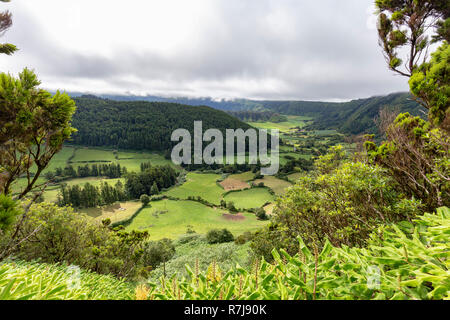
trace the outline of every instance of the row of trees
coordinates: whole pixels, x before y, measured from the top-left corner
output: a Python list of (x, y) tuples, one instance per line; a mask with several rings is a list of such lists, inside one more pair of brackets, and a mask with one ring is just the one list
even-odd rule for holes
[(82, 187), (78, 185), (70, 186), (63, 184), (60, 191), (57, 202), (59, 206), (71, 206), (75, 208), (81, 208), (79, 207), (89, 208), (104, 205), (112, 204), (118, 201), (125, 201), (129, 199), (129, 197), (125, 190), (124, 185), (119, 180), (113, 187), (106, 182), (104, 182), (98, 187), (94, 186), (89, 183), (87, 183)]
[(162, 189), (168, 188), (174, 185), (177, 181), (178, 173), (170, 166), (154, 167), (145, 165), (142, 167), (148, 167), (143, 172), (137, 173), (130, 173), (125, 176), (125, 185), (119, 180), (113, 187), (106, 182), (101, 183), (99, 187), (94, 186), (87, 182), (84, 186), (75, 185), (71, 187), (63, 183), (58, 198), (58, 204), (61, 206), (71, 206), (77, 208), (82, 207), (86, 208), (112, 204), (118, 201), (125, 201), (133, 199), (140, 199), (142, 195), (149, 196), (158, 195)]
[(126, 176), (125, 190), (128, 195), (130, 199), (139, 199), (141, 195), (154, 195), (158, 194), (162, 190), (170, 187), (176, 184), (179, 173), (175, 169), (168, 165), (166, 166), (159, 166), (151, 167), (142, 172), (138, 173), (131, 173)]
[(48, 172), (44, 175), (48, 180), (52, 180), (56, 178), (61, 180), (68, 179), (76, 178), (93, 177), (106, 177), (112, 179), (119, 178), (127, 173), (127, 168), (123, 167), (119, 164), (112, 163), (110, 164), (95, 164), (80, 166), (75, 167), (71, 165), (69, 165), (63, 168), (57, 168), (53, 171)]

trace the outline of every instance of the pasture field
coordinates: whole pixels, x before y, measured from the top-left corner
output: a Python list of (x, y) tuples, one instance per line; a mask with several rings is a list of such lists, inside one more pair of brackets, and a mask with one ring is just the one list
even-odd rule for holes
[(268, 202), (272, 202), (274, 200), (274, 196), (270, 194), (266, 188), (252, 188), (254, 189), (249, 189), (241, 191), (236, 192), (232, 192), (228, 194), (223, 199), (228, 202), (233, 201), (236, 207), (236, 208), (245, 209), (259, 208)]
[(105, 219), (110, 218), (112, 223), (113, 223), (125, 220), (131, 217), (135, 212), (141, 208), (142, 204), (138, 201), (127, 201), (129, 202), (117, 203), (112, 205), (101, 207), (80, 209), (76, 211), (81, 212), (79, 213), (84, 213), (100, 222)]
[(211, 203), (220, 204), (224, 190), (217, 184), (217, 180), (221, 179), (221, 175), (215, 174), (210, 174), (192, 173), (192, 172), (187, 174), (186, 181), (183, 185), (175, 187), (163, 193), (163, 194), (174, 197), (182, 199), (186, 199), (191, 196), (191, 197), (195, 197), (200, 196), (204, 199)]
[(44, 170), (44, 174), (46, 172), (55, 170), (57, 168), (64, 168), (67, 164), (70, 158), (74, 155), (75, 149), (76, 148), (70, 147), (63, 147), (61, 151), (60, 151), (54, 156), (50, 162), (48, 167)]
[(246, 182), (250, 181), (254, 179), (255, 175), (253, 172), (249, 171), (243, 173), (230, 175), (228, 178), (234, 179), (237, 180), (244, 182)]
[(112, 162), (116, 160), (114, 152), (115, 151), (109, 150), (96, 149), (84, 147), (82, 148), (76, 149), (74, 157), (71, 161), (74, 165), (77, 163), (92, 163), (99, 162), (99, 163), (103, 162), (107, 163), (108, 162)]
[(312, 120), (313, 119), (309, 117), (299, 116), (287, 116), (288, 120), (288, 121), (276, 123), (272, 122), (248, 122), (248, 124), (256, 128), (263, 129), (277, 129), (281, 132), (291, 132), (292, 130), (293, 129), (298, 127), (301, 128), (305, 127), (307, 122)]
[(302, 158), (306, 160), (312, 159), (311, 158), (312, 156), (308, 154), (304, 154), (291, 152), (289, 153), (280, 153), (279, 155), (280, 163), (281, 165), (285, 165), (290, 160), (285, 156), (296, 158), (294, 159), (298, 159)]
[(284, 180), (282, 180), (272, 176), (266, 176), (262, 179), (255, 180), (256, 185), (257, 184), (262, 182), (267, 187), (268, 187), (274, 191), (276, 195), (281, 195), (285, 193), (286, 189), (293, 185), (292, 184)]
[(134, 152), (125, 152), (119, 151), (117, 155), (118, 157), (115, 162), (120, 164), (121, 166), (126, 167), (129, 172), (133, 171), (135, 172), (139, 172), (141, 163), (150, 162), (154, 166), (159, 166), (170, 165), (179, 171), (180, 168), (172, 163), (172, 161), (165, 159), (162, 155), (157, 153)]
[(268, 223), (263, 221), (259, 221), (255, 215), (247, 213), (241, 214), (243, 218), (234, 220), (229, 218), (230, 215), (224, 210), (216, 209), (211, 208), (197, 202), (189, 201), (175, 201), (167, 200), (154, 201), (150, 203), (151, 207), (144, 208), (125, 229), (130, 230), (137, 230), (141, 231), (145, 230), (149, 231), (151, 240), (158, 240), (164, 238), (176, 239), (186, 233), (188, 226), (191, 226), (198, 234), (206, 234), (209, 230), (217, 228), (221, 229), (226, 228), (236, 236), (248, 231), (254, 231)]
[(171, 165), (178, 169), (170, 160), (165, 159), (162, 155), (157, 153), (137, 152), (126, 151), (128, 152), (108, 150), (87, 148), (80, 148), (76, 150), (75, 155), (71, 162), (73, 166), (81, 165), (87, 163), (91, 164), (98, 163), (96, 164), (109, 163), (117, 163), (124, 167), (129, 171), (140, 172), (140, 164), (146, 162), (151, 162), (153, 166)]
[(273, 211), (275, 207), (275, 203), (273, 203), (266, 205), (264, 208), (264, 209), (267, 215), (272, 215), (273, 213)]

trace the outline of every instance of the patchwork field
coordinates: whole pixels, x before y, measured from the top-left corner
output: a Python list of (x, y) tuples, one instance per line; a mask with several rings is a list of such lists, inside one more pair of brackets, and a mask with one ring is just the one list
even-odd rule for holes
[(174, 197), (182, 199), (186, 199), (191, 196), (191, 197), (195, 197), (200, 196), (209, 202), (216, 204), (220, 204), (224, 191), (221, 187), (217, 185), (217, 180), (221, 179), (221, 175), (213, 174), (187, 173), (186, 182), (182, 185), (171, 189), (164, 193), (165, 195)]
[(274, 200), (274, 196), (270, 194), (266, 188), (255, 188), (236, 192), (232, 192), (228, 194), (223, 199), (228, 202), (234, 202), (236, 208), (246, 209), (257, 208), (261, 207), (266, 203)]
[(250, 188), (248, 181), (253, 180), (255, 174), (250, 171), (244, 173), (238, 174), (234, 174), (229, 176), (223, 181), (219, 184), (224, 188), (225, 191), (240, 190)]
[(128, 201), (130, 202), (118, 203), (100, 208), (95, 208), (79, 209), (78, 212), (84, 213), (93, 218), (99, 221), (109, 218), (112, 223), (122, 221), (131, 217), (142, 205), (139, 201)]
[(306, 122), (313, 120), (309, 117), (299, 116), (287, 116), (288, 120), (289, 121), (277, 123), (271, 122), (248, 122), (248, 124), (254, 127), (261, 129), (277, 129), (281, 132), (288, 132), (292, 131), (293, 128), (302, 128), (306, 126)]
[(210, 230), (216, 228), (228, 228), (236, 237), (246, 231), (253, 231), (265, 225), (267, 222), (257, 220), (254, 214), (243, 213), (244, 219), (235, 220), (227, 219), (226, 211), (217, 209), (213, 209), (196, 202), (190, 201), (183, 201), (161, 200), (162, 201), (151, 202), (151, 207), (143, 209), (133, 220), (131, 224), (127, 226), (127, 230), (149, 230), (151, 240), (157, 240), (163, 238), (168, 238), (175, 239), (186, 233), (188, 226), (192, 227), (198, 234), (205, 234)]
[(73, 159), (72, 158), (71, 163), (81, 163), (102, 162), (112, 162), (116, 160), (115, 156), (113, 151), (97, 149), (87, 148), (80, 148), (75, 151), (75, 153)]
[(266, 176), (262, 179), (255, 180), (256, 185), (257, 184), (262, 183), (274, 191), (276, 195), (281, 195), (285, 193), (286, 189), (293, 185), (292, 184), (284, 180), (282, 180), (272, 176)]

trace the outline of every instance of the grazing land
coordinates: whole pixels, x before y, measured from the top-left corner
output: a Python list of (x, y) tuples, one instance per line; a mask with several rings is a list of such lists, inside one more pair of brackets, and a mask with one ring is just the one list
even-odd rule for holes
[(137, 210), (141, 208), (142, 204), (138, 201), (128, 201), (130, 202), (117, 203), (108, 206), (93, 208), (89, 208), (79, 209), (78, 212), (84, 213), (100, 222), (105, 219), (110, 219), (112, 223), (120, 222), (129, 218), (135, 214)]
[(257, 184), (262, 183), (264, 183), (264, 186), (268, 187), (274, 191), (276, 195), (281, 195), (285, 193), (286, 189), (290, 187), (292, 185), (291, 183), (284, 180), (282, 180), (272, 176), (267, 176), (262, 179), (260, 179), (253, 181)]
[(277, 122), (248, 122), (248, 124), (257, 128), (270, 130), (271, 129), (277, 129), (281, 132), (285, 132), (283, 133), (290, 132), (296, 128), (302, 128), (306, 126), (308, 122), (312, 120), (313, 119), (309, 117), (299, 116), (287, 116), (288, 121), (276, 123)]
[(176, 239), (185, 233), (189, 227), (199, 234), (204, 234), (210, 230), (216, 228), (222, 229), (227, 228), (236, 236), (248, 231), (254, 231), (263, 226), (268, 222), (260, 221), (253, 214), (247, 213), (241, 214), (245, 219), (234, 220), (226, 218), (227, 211), (208, 207), (200, 203), (192, 201), (177, 201), (165, 199), (166, 200), (154, 201), (150, 203), (151, 207), (145, 208), (135, 217), (129, 226), (127, 226), (127, 230), (145, 230), (149, 231), (151, 240), (156, 240), (164, 238)]
[(236, 208), (245, 209), (259, 208), (265, 204), (274, 200), (274, 196), (270, 194), (267, 188), (254, 188), (246, 190), (228, 193), (223, 199), (228, 202), (234, 202)]
[(216, 183), (221, 177), (221, 175), (215, 174), (188, 173), (186, 177), (186, 182), (180, 186), (175, 187), (164, 193), (165, 195), (177, 198), (184, 199), (188, 199), (188, 197), (201, 197), (209, 202), (217, 205), (220, 204), (224, 190)]

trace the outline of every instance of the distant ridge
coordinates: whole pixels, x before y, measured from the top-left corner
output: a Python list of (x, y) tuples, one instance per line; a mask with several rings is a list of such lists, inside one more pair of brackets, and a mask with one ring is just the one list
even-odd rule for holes
[(386, 108), (400, 112), (408, 112), (414, 115), (423, 116), (425, 110), (413, 100), (410, 94), (406, 92), (401, 92), (382, 96), (378, 96), (362, 99), (358, 99), (347, 102), (292, 101), (287, 100), (283, 101), (269, 100), (262, 101), (245, 99), (229, 100), (215, 100), (211, 98), (170, 98), (154, 96), (101, 95), (97, 97), (93, 95), (83, 95), (80, 93), (71, 93), (72, 96), (83, 96), (83, 98), (101, 98), (125, 102), (142, 101), (166, 103), (175, 103), (192, 106), (207, 106), (216, 109), (228, 112), (251, 111), (269, 111), (287, 115), (297, 115), (310, 116), (315, 118), (315, 122), (312, 128), (317, 129), (335, 129), (345, 134), (378, 133), (373, 119), (379, 114), (380, 109)]

